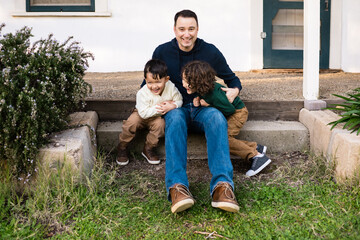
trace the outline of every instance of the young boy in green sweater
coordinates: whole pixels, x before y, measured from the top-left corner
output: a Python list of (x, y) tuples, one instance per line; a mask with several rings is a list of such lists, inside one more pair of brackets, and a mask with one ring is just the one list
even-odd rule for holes
[(236, 97), (231, 104), (222, 88), (225, 87), (215, 81), (216, 72), (207, 62), (201, 61), (192, 61), (185, 65), (182, 70), (182, 80), (184, 88), (186, 89), (188, 94), (197, 93), (199, 96), (194, 99), (193, 103), (195, 107), (205, 107), (209, 106), (214, 107), (221, 111), (227, 119), (228, 125), (228, 135), (230, 151), (231, 154), (239, 156), (243, 159), (251, 161), (251, 169), (246, 172), (246, 176), (254, 176), (271, 163), (271, 160), (265, 155), (267, 147), (256, 143), (237, 139), (235, 138), (239, 133), (241, 129), (247, 120), (248, 116), (248, 111), (245, 105), (239, 97)]

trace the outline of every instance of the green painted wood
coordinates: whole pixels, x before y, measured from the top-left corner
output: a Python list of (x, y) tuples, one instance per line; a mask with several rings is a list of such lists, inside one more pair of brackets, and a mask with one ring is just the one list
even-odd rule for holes
[(331, 4), (331, 0), (328, 0), (328, 4), (327, 5), (325, 0), (321, 0), (320, 7), (320, 13), (321, 25), (320, 32), (321, 40), (320, 38), (321, 43), (320, 60), (320, 68), (323, 69), (328, 69), (329, 67), (329, 58), (330, 38), (330, 16)]
[(29, 12), (95, 12), (95, 0), (91, 0), (90, 3), (91, 3), (90, 6), (68, 6), (64, 5), (54, 6), (31, 6), (30, 1), (31, 0), (26, 0), (26, 11)]
[[(279, 9), (303, 9), (303, 2), (281, 2), (278, 0), (263, 0), (263, 31), (266, 32), (266, 37), (263, 41), (263, 54), (264, 68), (292, 68), (299, 69), (303, 68), (303, 50), (272, 50), (272, 34), (273, 30), (272, 21)], [(331, 0), (328, 0), (328, 9), (324, 9), (326, 8), (325, 0), (320, 0), (321, 36), (320, 66), (321, 69), (329, 69), (329, 53), (330, 31), (330, 12)]]

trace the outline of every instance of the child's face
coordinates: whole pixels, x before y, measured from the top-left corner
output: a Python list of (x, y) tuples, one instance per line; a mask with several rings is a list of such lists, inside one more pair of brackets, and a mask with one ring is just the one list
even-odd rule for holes
[(149, 90), (155, 95), (161, 95), (165, 87), (166, 82), (169, 80), (169, 76), (161, 78), (162, 79), (154, 79), (152, 74), (151, 73), (147, 73), (146, 76), (146, 84)]
[(185, 77), (184, 76), (183, 74), (182, 81), (183, 87), (185, 88), (188, 94), (196, 93), (194, 92), (196, 91), (192, 88), (190, 88), (188, 82), (187, 82)]

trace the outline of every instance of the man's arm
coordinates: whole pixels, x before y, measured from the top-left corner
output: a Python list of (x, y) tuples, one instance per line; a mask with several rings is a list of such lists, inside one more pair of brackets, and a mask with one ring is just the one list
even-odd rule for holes
[(217, 73), (217, 76), (223, 80), (228, 87), (223, 89), (224, 90), (229, 101), (232, 103), (236, 96), (238, 96), (242, 88), (240, 80), (230, 68), (226, 61), (226, 60), (222, 53), (214, 46), (215, 55), (216, 55), (214, 67), (214, 69)]

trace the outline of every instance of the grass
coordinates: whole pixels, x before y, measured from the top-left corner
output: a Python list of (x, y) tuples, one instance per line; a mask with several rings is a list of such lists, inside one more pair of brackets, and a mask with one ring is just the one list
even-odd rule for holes
[(360, 194), (359, 185), (348, 186), (336, 184), (333, 179), (332, 167), (323, 159), (309, 155), (296, 161), (285, 161), (277, 165), (272, 172), (248, 179), (241, 174), (235, 174), (236, 195), (240, 206), (239, 213), (228, 213), (211, 207), (211, 200), (209, 196), (208, 181), (190, 179), (190, 189), (196, 200), (196, 204), (189, 210), (176, 214), (171, 213), (170, 204), (167, 200), (163, 178), (153, 174), (147, 165), (142, 167), (133, 169), (121, 168), (107, 162), (106, 157), (98, 157), (90, 179), (78, 179), (65, 167), (52, 174), (44, 169), (39, 169), (37, 184), (33, 184), (24, 191), (19, 192), (6, 173), (2, 173), (0, 191), (0, 239), (41, 239), (45, 238), (64, 239), (204, 239), (211, 237), (218, 239), (360, 239)]

